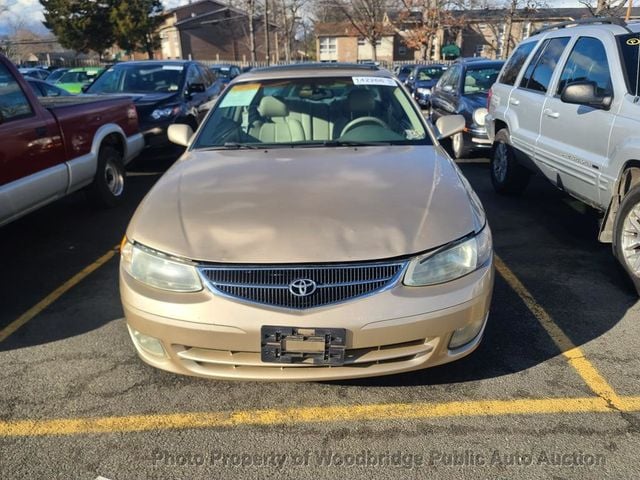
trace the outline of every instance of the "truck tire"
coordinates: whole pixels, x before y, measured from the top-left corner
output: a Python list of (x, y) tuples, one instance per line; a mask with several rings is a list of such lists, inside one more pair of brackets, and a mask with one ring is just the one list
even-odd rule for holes
[(530, 180), (531, 172), (517, 162), (514, 150), (510, 143), (509, 133), (507, 129), (501, 129), (495, 136), (494, 145), (491, 156), (490, 165), (491, 180), (495, 190), (497, 193), (507, 195), (519, 195), (524, 191)]
[(123, 163), (122, 154), (116, 149), (110, 146), (103, 146), (100, 150), (98, 161), (96, 174), (93, 183), (87, 187), (87, 196), (96, 206), (104, 208), (112, 208), (120, 204), (124, 198), (126, 179), (126, 170)]
[(632, 188), (624, 197), (618, 209), (614, 224), (612, 248), (614, 254), (625, 270), (631, 278), (639, 295), (640, 295), (640, 185)]
[(462, 132), (459, 132), (451, 138), (452, 149), (455, 159), (461, 159), (468, 158), (472, 152), (472, 148)]

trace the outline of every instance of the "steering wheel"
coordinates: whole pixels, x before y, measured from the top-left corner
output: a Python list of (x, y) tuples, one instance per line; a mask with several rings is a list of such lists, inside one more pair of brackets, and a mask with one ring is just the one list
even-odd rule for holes
[(346, 124), (342, 131), (340, 135), (342, 137), (350, 130), (361, 124), (368, 123), (372, 123), (380, 126), (386, 129), (389, 129), (388, 125), (382, 120), (376, 117), (370, 116), (365, 116), (352, 120)]

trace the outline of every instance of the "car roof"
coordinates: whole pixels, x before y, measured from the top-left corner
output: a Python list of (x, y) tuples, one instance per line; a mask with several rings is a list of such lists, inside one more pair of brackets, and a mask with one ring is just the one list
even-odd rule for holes
[(76, 67), (68, 69), (68, 72), (72, 73), (75, 72), (94, 71), (97, 71), (102, 69), (104, 67)]
[(196, 63), (192, 60), (139, 60), (137, 61), (132, 61), (118, 62), (113, 64), (112, 67), (115, 67), (125, 65), (184, 65), (194, 63)]
[(310, 62), (296, 64), (256, 68), (242, 75), (242, 80), (258, 80), (288, 78), (338, 77), (343, 76), (368, 76), (383, 77), (393, 79), (395, 78), (394, 73), (371, 64), (337, 63), (316, 63)]

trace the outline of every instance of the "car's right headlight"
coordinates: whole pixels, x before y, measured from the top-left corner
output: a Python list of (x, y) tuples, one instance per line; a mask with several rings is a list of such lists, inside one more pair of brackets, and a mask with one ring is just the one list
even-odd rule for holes
[(194, 292), (202, 290), (202, 284), (195, 265), (186, 261), (129, 241), (124, 240), (121, 250), (121, 266), (127, 273), (137, 280), (148, 285), (159, 289), (177, 292)]
[(480, 126), (484, 126), (486, 122), (485, 118), (488, 112), (489, 111), (485, 108), (478, 108), (474, 110), (473, 115), (473, 120), (476, 125)]
[(464, 276), (483, 266), (490, 260), (492, 253), (492, 238), (489, 226), (485, 224), (484, 228), (477, 234), (445, 246), (437, 250), (417, 257), (411, 260), (404, 277), (404, 284), (410, 286), (425, 286), (448, 282)]
[(431, 94), (431, 90), (430, 88), (420, 87), (418, 88), (417, 89), (417, 93), (420, 94), (425, 95), (429, 95)]

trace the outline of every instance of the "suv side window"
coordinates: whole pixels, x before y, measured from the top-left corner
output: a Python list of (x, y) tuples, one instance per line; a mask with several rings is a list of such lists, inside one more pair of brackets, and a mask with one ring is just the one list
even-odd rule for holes
[(10, 120), (28, 117), (32, 115), (33, 111), (29, 102), (23, 91), (17, 81), (9, 71), (4, 64), (0, 64), (0, 122), (6, 122)]
[(608, 63), (605, 48), (601, 41), (595, 38), (589, 37), (581, 37), (577, 41), (566, 63), (559, 82), (557, 93), (561, 94), (566, 85), (580, 81), (591, 81), (596, 83), (598, 91), (601, 95), (607, 95), (612, 93), (612, 82)]
[(507, 62), (501, 75), (498, 82), (507, 85), (514, 85), (517, 76), (529, 55), (537, 43), (534, 41), (522, 44), (514, 51), (511, 57)]
[(520, 87), (539, 92), (545, 93), (548, 89), (551, 78), (561, 56), (571, 37), (560, 37), (547, 40), (544, 44), (529, 65), (521, 82)]

